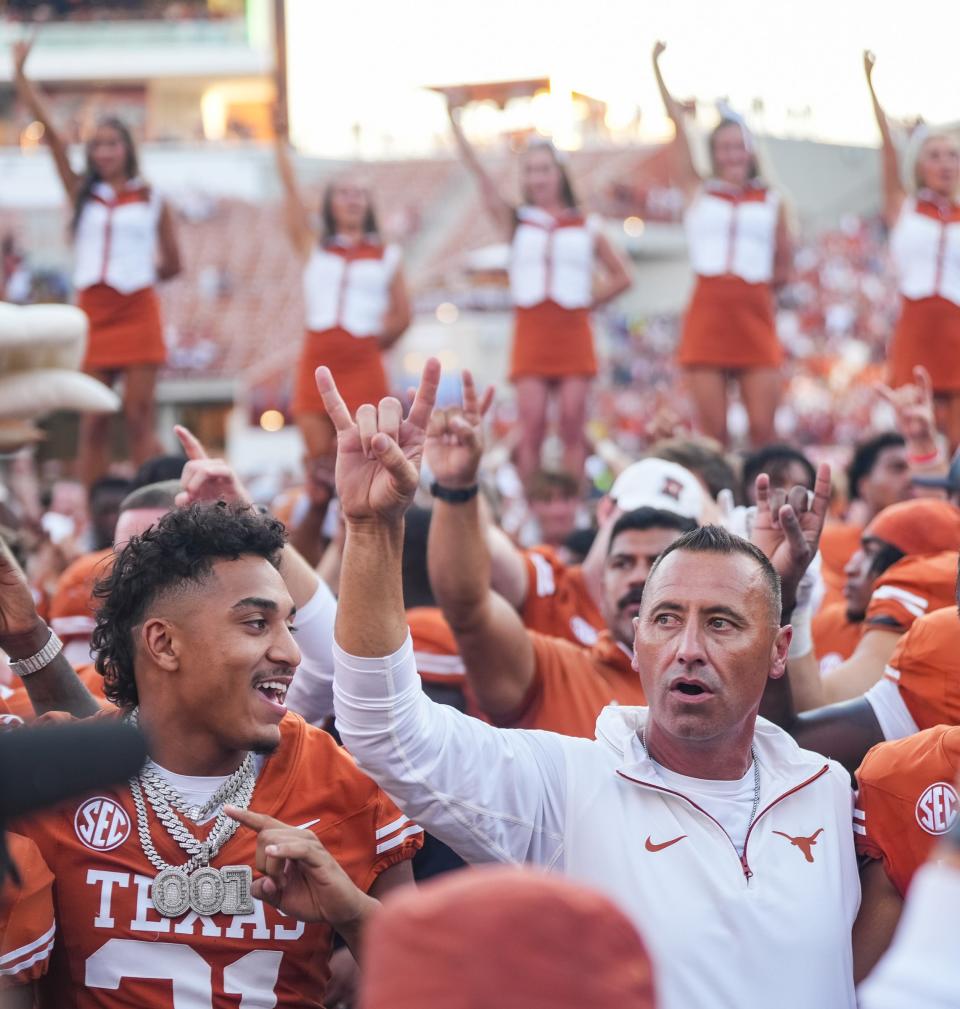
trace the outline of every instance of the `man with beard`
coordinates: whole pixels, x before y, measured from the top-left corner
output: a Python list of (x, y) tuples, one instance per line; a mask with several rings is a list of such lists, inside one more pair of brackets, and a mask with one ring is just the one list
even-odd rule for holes
[(490, 559), (477, 496), (477, 473), (483, 450), (482, 435), (483, 411), (471, 382), (464, 383), (464, 407), (435, 411), (431, 420), (424, 457), (436, 481), (431, 488), (436, 501), (429, 535), (428, 554), (430, 580), (445, 618), (453, 630), (470, 686), (480, 709), (495, 725), (542, 729), (591, 738), (599, 711), (609, 703), (645, 704), (643, 688), (631, 664), (634, 626), (647, 576), (658, 555), (684, 533), (696, 528), (694, 520), (660, 508), (642, 507), (621, 515), (612, 529), (603, 571), (603, 605), (606, 628), (592, 646), (585, 648), (563, 639), (528, 630), (516, 610), (490, 587)]

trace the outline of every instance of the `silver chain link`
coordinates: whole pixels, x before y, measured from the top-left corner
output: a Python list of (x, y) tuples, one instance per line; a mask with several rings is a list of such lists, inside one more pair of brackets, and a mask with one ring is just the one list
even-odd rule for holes
[[(186, 800), (155, 772), (148, 771), (131, 778), (129, 782), (136, 811), (139, 839), (146, 857), (159, 872), (173, 867), (160, 857), (152, 840), (146, 808), (146, 801), (172, 838), (190, 858), (179, 868), (188, 874), (209, 862), (232, 837), (240, 825), (221, 809), (205, 841), (197, 839), (176, 814), (174, 808), (183, 812), (190, 808)], [(253, 756), (249, 752), (240, 767), (217, 792), (203, 808), (207, 810), (216, 798), (220, 805), (229, 803), (245, 810), (250, 803), (256, 782), (256, 774)], [(134, 724), (138, 723), (138, 710), (134, 708), (127, 720)], [(157, 788), (157, 778), (163, 784), (164, 788)]]
[[(748, 830), (755, 820), (759, 805), (760, 799), (760, 776), (755, 747), (751, 744), (750, 751), (754, 774), (754, 791), (752, 808), (748, 826)], [(640, 738), (641, 746), (649, 759), (653, 759), (648, 751), (645, 739), (645, 726), (641, 729)]]

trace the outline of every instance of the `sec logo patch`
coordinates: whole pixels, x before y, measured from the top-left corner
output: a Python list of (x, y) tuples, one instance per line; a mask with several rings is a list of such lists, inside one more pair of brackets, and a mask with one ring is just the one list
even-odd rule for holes
[(86, 800), (77, 810), (74, 823), (77, 836), (85, 846), (96, 851), (108, 851), (117, 847), (125, 841), (130, 834), (131, 826), (130, 818), (124, 809), (113, 800), (102, 796)]
[(942, 835), (950, 829), (960, 813), (960, 798), (952, 785), (945, 782), (938, 782), (928, 787), (922, 794), (917, 802), (916, 811), (917, 822), (923, 830), (933, 835)]

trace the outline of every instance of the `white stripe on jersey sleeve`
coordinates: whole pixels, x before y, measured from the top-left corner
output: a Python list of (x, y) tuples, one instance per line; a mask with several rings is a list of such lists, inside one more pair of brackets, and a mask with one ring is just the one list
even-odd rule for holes
[(404, 842), (407, 838), (422, 833), (422, 828), (415, 824), (412, 824), (397, 835), (377, 845), (376, 850), (376, 854), (381, 854), (398, 846)]
[(863, 695), (873, 710), (881, 727), (885, 740), (895, 740), (915, 734), (919, 729), (904, 701), (896, 683), (889, 679), (884, 678), (879, 681)]
[(380, 828), (376, 831), (375, 838), (380, 839), (398, 830), (405, 825), (412, 822), (409, 817), (403, 816), (385, 826)]
[(918, 618), (925, 614), (929, 606), (929, 601), (923, 597), (907, 591), (896, 586), (886, 585), (876, 589), (873, 594), (872, 599), (891, 599), (901, 604), (909, 613)]
[(0, 957), (0, 976), (12, 976), (26, 970), (49, 956), (54, 946), (55, 923), (39, 938)]

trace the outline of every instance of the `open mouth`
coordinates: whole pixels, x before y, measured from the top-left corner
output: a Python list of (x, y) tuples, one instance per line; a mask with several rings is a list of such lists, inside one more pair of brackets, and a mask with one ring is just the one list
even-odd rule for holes
[(685, 698), (694, 699), (705, 699), (710, 696), (712, 696), (712, 692), (701, 683), (696, 681), (688, 680), (681, 680), (673, 684), (671, 688), (671, 692), (679, 694)]
[(291, 682), (287, 679), (275, 678), (273, 679), (265, 679), (255, 684), (255, 690), (265, 699), (271, 703), (280, 707), (284, 706), (286, 697)]

